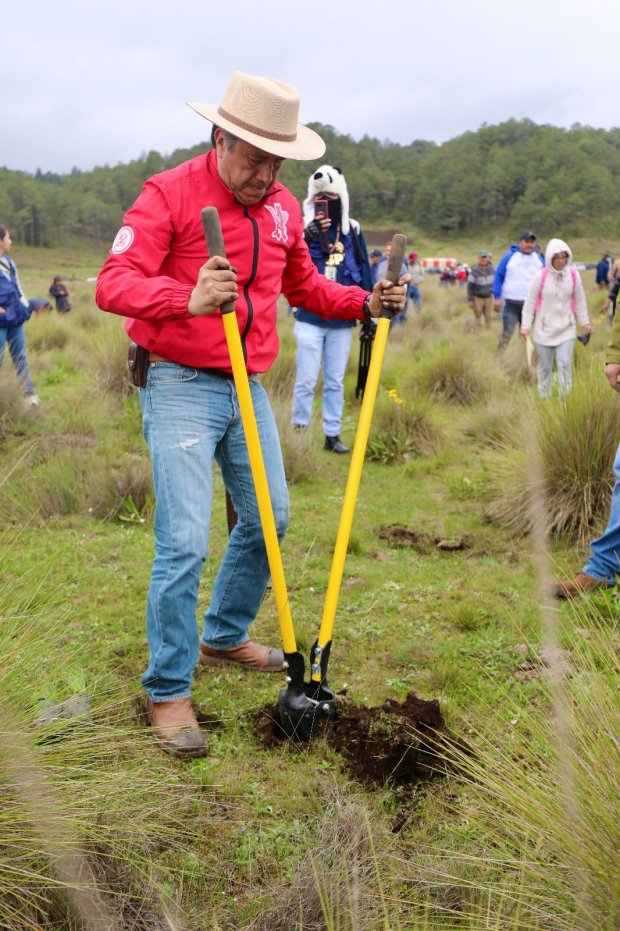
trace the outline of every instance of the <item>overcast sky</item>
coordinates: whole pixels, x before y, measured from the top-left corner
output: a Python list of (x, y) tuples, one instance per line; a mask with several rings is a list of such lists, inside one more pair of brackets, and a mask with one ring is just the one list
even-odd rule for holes
[(185, 100), (218, 104), (233, 70), (278, 77), (298, 87), (301, 95), (301, 122), (320, 121), (358, 138), (365, 134), (404, 143), (420, 138), (440, 142), (482, 125), (516, 117), (567, 127), (576, 122), (604, 128), (620, 125), (615, 18), (609, 0), (516, 0), (491, 3), (463, 0), (385, 3), (380, 0), (333, 0), (329, 3), (282, 0), (13, 0), (2, 4), (2, 88), (0, 164), (11, 169), (65, 171), (128, 161), (151, 149), (166, 153), (207, 139), (211, 126), (185, 105)]

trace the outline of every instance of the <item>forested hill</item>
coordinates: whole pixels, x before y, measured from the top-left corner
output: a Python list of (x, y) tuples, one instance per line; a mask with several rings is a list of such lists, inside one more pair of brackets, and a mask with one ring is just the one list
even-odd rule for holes
[[(339, 166), (346, 175), (351, 201), (351, 215), (367, 223), (393, 221), (445, 239), (509, 226), (512, 232), (531, 225), (540, 233), (585, 234), (618, 232), (620, 227), (620, 129), (608, 131), (576, 126), (568, 130), (514, 119), (496, 126), (485, 126), (440, 145), (420, 140), (404, 146), (367, 137), (358, 142), (328, 126), (310, 124), (327, 141), (327, 153), (320, 163), (286, 162), (280, 178), (303, 200), (310, 171), (324, 162)], [(37, 171), (36, 175), (0, 168), (0, 222), (8, 226), (17, 240), (34, 245), (68, 244), (86, 238), (99, 248), (110, 243), (121, 224), (124, 210), (135, 200), (146, 178), (203, 152), (209, 145), (203, 142), (190, 149), (180, 149), (165, 157), (154, 151), (130, 163), (61, 175)]]

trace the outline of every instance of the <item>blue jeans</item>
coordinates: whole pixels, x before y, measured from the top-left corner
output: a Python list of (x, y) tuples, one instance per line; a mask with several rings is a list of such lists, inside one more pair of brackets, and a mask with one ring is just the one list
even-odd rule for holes
[(14, 364), (18, 379), (27, 397), (34, 395), (34, 388), (30, 376), (26, 355), (26, 341), (24, 324), (12, 327), (0, 327), (0, 368), (2, 364), (7, 342), (10, 354)]
[(514, 301), (506, 299), (504, 304), (502, 317), (503, 331), (498, 347), (498, 351), (503, 351), (508, 344), (516, 327), (521, 325), (522, 311), (524, 301)]
[(616, 575), (620, 573), (620, 445), (617, 450), (613, 467), (615, 482), (612, 494), (611, 509), (608, 524), (602, 536), (591, 543), (592, 554), (582, 571), (602, 582), (606, 582), (610, 586), (614, 586), (616, 582)]
[(559, 388), (561, 394), (566, 394), (570, 392), (572, 385), (572, 362), (575, 339), (569, 339), (555, 346), (547, 346), (536, 343), (538, 359), (537, 374), (539, 395), (543, 398), (550, 397), (552, 393), (552, 373), (554, 356), (557, 364)]
[(328, 328), (301, 321), (296, 321), (294, 332), (298, 347), (296, 359), (297, 370), (293, 397), (292, 424), (306, 426), (310, 424), (315, 390), (322, 359), (323, 363), (323, 392), (322, 405), (324, 434), (329, 437), (339, 436), (342, 428), (342, 415), (344, 403), (344, 377), (349, 358), (352, 338), (352, 328)]
[(414, 285), (410, 285), (409, 296), (413, 303), (417, 313), (421, 313), (421, 296), (420, 292), (419, 287)]
[[(270, 575), (260, 518), (234, 382), (194, 368), (172, 363), (150, 363), (147, 386), (140, 391), (145, 439), (151, 456), (157, 502), (154, 522), (155, 554), (147, 602), (147, 633), (150, 650), (149, 666), (141, 681), (153, 701), (188, 698), (199, 648), (196, 614), (200, 576), (207, 553), (213, 488), (212, 465), (215, 457), (239, 518), (232, 533), (213, 587), (211, 602), (205, 614), (202, 644), (218, 650), (240, 645), (248, 639), (247, 630), (258, 612)], [(249, 381), (279, 539), (283, 539), (288, 523), (288, 495), (277, 429), (265, 390), (256, 380)]]

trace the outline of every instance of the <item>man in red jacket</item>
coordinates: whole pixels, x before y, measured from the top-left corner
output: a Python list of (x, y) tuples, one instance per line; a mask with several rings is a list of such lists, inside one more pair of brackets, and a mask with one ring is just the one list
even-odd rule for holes
[[(282, 670), (283, 652), (250, 641), (247, 632), (259, 609), (270, 576), (256, 498), (219, 307), (229, 299), (235, 302), (278, 535), (282, 540), (288, 523), (288, 496), (277, 430), (266, 394), (255, 376), (269, 368), (279, 350), (276, 326), (277, 298), (282, 291), (293, 306), (305, 306), (321, 316), (351, 320), (398, 312), (404, 307), (406, 277), (396, 286), (381, 280), (370, 294), (358, 287), (343, 287), (318, 274), (304, 241), (301, 210), (293, 195), (276, 181), (285, 158), (319, 159), (326, 148), (319, 135), (297, 123), (299, 94), (281, 81), (235, 72), (220, 106), (189, 104), (213, 124), (213, 150), (148, 180), (117, 235), (96, 286), (99, 308), (127, 317), (126, 328), (132, 339), (149, 353), (147, 384), (140, 391), (145, 437), (152, 460), (157, 503), (154, 523), (156, 550), (147, 603), (147, 631), (151, 659), (143, 677), (151, 723), (160, 746), (175, 756), (203, 756), (208, 747), (191, 708), (190, 689), (195, 661), (211, 666), (237, 665), (260, 672)], [(217, 575), (200, 642), (195, 621), (200, 572), (207, 555), (212, 492), (212, 462), (215, 457), (239, 517)], [(210, 204), (219, 210), (227, 257), (207, 256), (199, 210)]]

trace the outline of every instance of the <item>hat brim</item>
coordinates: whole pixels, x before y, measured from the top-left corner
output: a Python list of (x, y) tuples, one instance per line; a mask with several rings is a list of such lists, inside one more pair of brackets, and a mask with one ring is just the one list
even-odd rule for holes
[(242, 128), (224, 118), (219, 114), (217, 105), (208, 105), (188, 102), (188, 106), (204, 118), (241, 139), (268, 153), (279, 157), (300, 160), (313, 160), (321, 158), (325, 152), (326, 146), (322, 138), (312, 130), (301, 124), (297, 124), (297, 136), (294, 141), (286, 142), (267, 138), (259, 134)]

